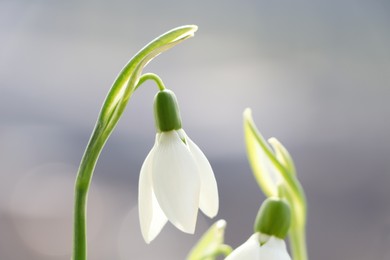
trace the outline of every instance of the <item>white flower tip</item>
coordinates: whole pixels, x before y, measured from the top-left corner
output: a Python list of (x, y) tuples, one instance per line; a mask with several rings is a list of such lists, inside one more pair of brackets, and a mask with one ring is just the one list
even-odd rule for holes
[(197, 218), (197, 210), (195, 214), (195, 215), (190, 218), (182, 219), (183, 220), (179, 223), (175, 221), (172, 221), (172, 224), (180, 230), (185, 233), (189, 234), (193, 234), (195, 233)]
[(271, 145), (273, 143), (276, 144), (274, 143), (278, 144), (280, 142), (277, 140), (278, 139), (274, 137), (270, 137), (268, 140), (268, 141)]
[(216, 224), (216, 228), (219, 229), (225, 229), (227, 224), (227, 222), (223, 219), (221, 219), (217, 221)]
[(159, 221), (154, 221), (154, 223), (152, 223), (148, 230), (147, 230), (141, 226), (141, 231), (144, 241), (148, 244), (150, 244), (158, 235), (161, 231), (162, 227), (165, 225), (166, 221), (167, 220), (163, 220), (158, 224)]
[(154, 238), (151, 238), (147, 236), (147, 235), (142, 232), (142, 235), (144, 240), (146, 244), (150, 244), (151, 242)]
[[(148, 244), (157, 237), (166, 223), (167, 219), (165, 215), (158, 204), (158, 203), (152, 188), (151, 172), (153, 159), (156, 148), (156, 144), (150, 152), (142, 165), (139, 182), (139, 194), (138, 198), (139, 212), (139, 217), (142, 235), (146, 243)], [(159, 137), (156, 135), (156, 139)]]
[(215, 206), (210, 208), (209, 210), (205, 210), (203, 207), (202, 211), (203, 213), (210, 218), (213, 218), (217, 216), (219, 208), (218, 204), (217, 202)]
[(149, 244), (158, 236), (161, 231), (161, 229), (162, 228), (154, 226), (156, 227), (152, 227), (150, 230), (146, 231), (145, 231), (141, 229), (141, 231), (144, 241), (148, 244)]
[(247, 117), (251, 117), (252, 112), (250, 108), (246, 108), (243, 113), (243, 114), (245, 118)]
[(211, 218), (215, 217), (217, 215), (219, 207), (219, 200), (217, 183), (211, 166), (208, 160), (204, 154), (198, 146), (182, 131), (182, 133), (185, 137), (187, 141), (188, 146), (191, 152), (192, 156), (196, 162), (201, 182), (200, 194), (199, 203), (199, 207), (204, 214)]

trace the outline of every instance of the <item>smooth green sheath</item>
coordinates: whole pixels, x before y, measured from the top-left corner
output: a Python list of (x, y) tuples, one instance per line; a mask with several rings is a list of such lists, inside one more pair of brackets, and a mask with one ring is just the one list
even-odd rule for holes
[[(138, 82), (140, 81), (143, 68), (155, 57), (186, 39), (191, 38), (198, 27), (194, 25), (189, 25), (176, 28), (158, 37), (148, 44), (131, 59), (122, 70), (114, 82), (104, 102), (94, 129), (81, 161), (76, 180), (75, 185), (73, 250), (72, 260), (87, 260), (86, 216), (87, 200), (88, 192), (94, 169), (99, 156), (108, 138), (117, 124), (131, 96), (138, 86)], [(150, 77), (144, 77), (145, 80)]]
[(259, 210), (255, 222), (254, 227), (254, 231), (264, 234), (277, 237), (283, 239), (285, 238), (288, 232), (290, 226), (291, 220), (291, 213), (289, 205), (284, 200), (274, 197), (268, 198), (264, 201)]
[(155, 124), (158, 132), (165, 132), (173, 130), (177, 130), (182, 128), (181, 118), (177, 100), (175, 95), (171, 90), (164, 89), (163, 91), (159, 91), (156, 95), (154, 99), (154, 110)]

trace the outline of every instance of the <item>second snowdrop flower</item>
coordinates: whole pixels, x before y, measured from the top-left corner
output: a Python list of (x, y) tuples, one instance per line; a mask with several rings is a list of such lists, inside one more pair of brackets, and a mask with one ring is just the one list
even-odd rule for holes
[[(284, 240), (273, 236), (269, 237), (262, 238), (260, 233), (255, 233), (243, 244), (233, 251), (225, 260), (291, 260), (291, 259), (287, 252), (286, 246)], [(264, 244), (260, 243), (264, 240)]]
[(291, 217), (290, 208), (287, 202), (279, 198), (273, 197), (266, 199), (260, 208), (254, 224), (254, 233), (247, 241), (232, 252), (225, 260), (284, 260), (291, 260), (291, 258), (288, 254), (284, 240), (283, 240), (286, 236), (290, 226)]
[(139, 182), (139, 215), (142, 234), (146, 242), (150, 243), (159, 233), (168, 220), (176, 227), (185, 233), (194, 233), (197, 218), (198, 208), (205, 214), (211, 218), (217, 215), (219, 202), (217, 184), (211, 167), (206, 157), (196, 144), (188, 137), (182, 128), (181, 118), (176, 98), (172, 91), (164, 89), (158, 92), (154, 101), (154, 111), (157, 131), (155, 144), (142, 165)]

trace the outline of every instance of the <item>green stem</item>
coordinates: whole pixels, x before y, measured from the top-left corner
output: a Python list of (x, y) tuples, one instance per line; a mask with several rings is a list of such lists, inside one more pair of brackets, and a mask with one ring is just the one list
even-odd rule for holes
[(189, 25), (176, 28), (162, 35), (151, 42), (135, 55), (122, 70), (113, 84), (104, 102), (94, 129), (80, 164), (75, 183), (74, 208), (73, 252), (72, 257), (73, 260), (87, 260), (87, 227), (86, 223), (87, 215), (87, 206), (88, 192), (95, 167), (100, 154), (105, 144), (113, 130), (117, 124), (131, 96), (139, 85), (147, 79), (152, 79), (156, 81), (160, 89), (164, 87), (160, 78), (153, 74), (147, 74), (142, 77), (142, 69), (155, 57), (186, 39), (191, 38), (198, 27)]
[(291, 227), (290, 230), (289, 236), (293, 259), (296, 260), (306, 260), (308, 259), (306, 242), (305, 232), (305, 228), (293, 227)]
[(98, 124), (91, 137), (81, 162), (77, 176), (75, 186), (74, 219), (74, 231), (73, 238), (74, 236), (73, 247), (73, 260), (87, 260), (87, 246), (86, 221), (87, 217), (86, 214), (88, 191), (96, 163), (104, 145), (109, 136), (103, 136)]
[(135, 90), (146, 81), (149, 80), (154, 80), (157, 85), (160, 91), (163, 91), (165, 88), (165, 86), (163, 82), (159, 76), (153, 73), (144, 73), (140, 78), (135, 88)]

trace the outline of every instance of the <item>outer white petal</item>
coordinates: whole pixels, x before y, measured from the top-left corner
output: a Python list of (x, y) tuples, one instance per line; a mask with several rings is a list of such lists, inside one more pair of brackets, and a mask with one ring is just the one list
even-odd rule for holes
[(199, 206), (203, 213), (211, 218), (216, 216), (218, 212), (219, 204), (219, 200), (217, 184), (212, 168), (209, 162), (206, 157), (197, 145), (189, 138), (184, 134), (188, 145), (191, 152), (197, 163), (200, 177), (201, 183), (200, 197)]
[[(227, 260), (256, 260), (260, 259), (259, 257), (260, 245), (258, 237), (258, 236), (257, 232), (256, 234), (252, 235), (246, 242), (237, 248), (230, 254), (224, 259)], [(264, 258), (264, 260), (270, 260), (272, 259)]]
[(175, 131), (170, 131), (161, 133), (153, 159), (152, 174), (153, 188), (158, 202), (167, 217), (176, 227), (184, 232), (190, 233), (194, 233), (196, 222), (199, 202), (200, 180), (197, 170), (197, 165), (188, 148)]
[(281, 239), (271, 236), (267, 242), (263, 245), (260, 248), (260, 252), (259, 259), (276, 260), (291, 260), (286, 248), (285, 241)]
[[(158, 204), (153, 191), (152, 186), (151, 172), (152, 168), (152, 163), (154, 155), (156, 148), (156, 144), (149, 153), (144, 162), (141, 169), (139, 181), (139, 194), (138, 198), (139, 202), (139, 215), (141, 230), (144, 239), (146, 243), (150, 243), (160, 232), (163, 227), (166, 223), (167, 219), (165, 215)], [(156, 140), (157, 142), (158, 137), (157, 135)]]

